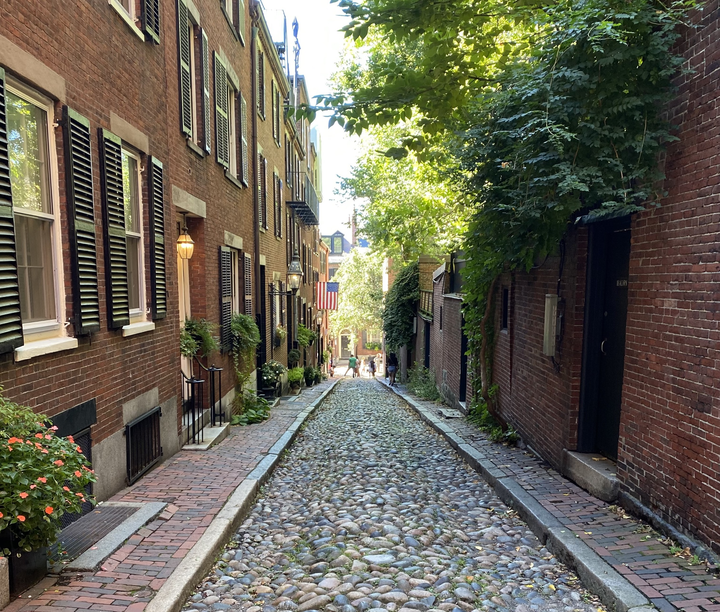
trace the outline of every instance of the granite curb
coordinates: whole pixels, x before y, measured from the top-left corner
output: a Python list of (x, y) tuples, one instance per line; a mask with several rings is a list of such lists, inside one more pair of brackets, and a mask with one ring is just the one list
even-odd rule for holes
[(191, 549), (160, 588), (145, 608), (145, 612), (177, 612), (181, 610), (187, 598), (211, 568), (218, 554), (248, 513), (262, 484), (267, 481), (281, 457), (281, 453), (291, 445), (305, 421), (335, 387), (339, 381), (337, 379), (299, 414), (283, 436), (271, 447), (266, 456), (248, 475), (238, 486), (198, 541)]
[(388, 388), (412, 407), (423, 421), (445, 438), (463, 460), (480, 473), (503, 502), (514, 509), (546, 547), (561, 561), (576, 572), (586, 587), (597, 596), (608, 608), (617, 612), (648, 612), (656, 609), (641, 592), (547, 510), (513, 478), (508, 476), (480, 451), (468, 443), (437, 416), (418, 403), (409, 395), (381, 381)]

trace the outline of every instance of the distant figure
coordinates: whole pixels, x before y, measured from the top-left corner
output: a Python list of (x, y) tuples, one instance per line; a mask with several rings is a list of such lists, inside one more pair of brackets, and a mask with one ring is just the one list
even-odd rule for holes
[(352, 354), (350, 355), (348, 368), (346, 371), (344, 376), (346, 376), (348, 372), (352, 369), (354, 379), (356, 376), (357, 362), (357, 358)]
[(368, 367), (369, 373), (372, 378), (375, 378), (376, 368), (375, 358), (374, 357), (370, 357)]
[(395, 380), (398, 367), (398, 361), (395, 353), (390, 353), (388, 357), (387, 364), (387, 370), (389, 378), (389, 382), (390, 386), (395, 385)]
[(334, 377), (334, 360), (332, 356), (331, 355), (329, 362), (328, 368), (330, 377)]

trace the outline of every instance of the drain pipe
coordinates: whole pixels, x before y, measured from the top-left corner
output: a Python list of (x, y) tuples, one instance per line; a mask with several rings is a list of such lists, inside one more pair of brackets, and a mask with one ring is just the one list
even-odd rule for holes
[[(253, 22), (251, 42), (252, 67), (251, 76), (251, 85), (252, 98), (251, 105), (252, 123), (252, 149), (254, 171), (252, 184), (254, 209), (253, 217), (254, 221), (254, 270), (256, 282), (256, 314), (258, 318), (258, 323), (261, 323), (264, 315), (260, 310), (264, 288), (260, 286), (260, 231), (258, 178), (260, 170), (259, 166), (257, 106), (258, 94), (257, 72), (258, 68), (257, 63), (257, 41), (259, 29), (257, 25), (258, 11), (254, 3), (252, 18)], [(263, 364), (259, 364), (260, 351), (256, 357), (257, 369)], [(260, 340), (264, 343), (268, 340), (264, 337)]]

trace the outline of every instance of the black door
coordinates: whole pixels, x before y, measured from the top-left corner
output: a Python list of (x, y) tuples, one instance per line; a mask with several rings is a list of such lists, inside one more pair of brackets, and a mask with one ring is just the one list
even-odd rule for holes
[(261, 289), (260, 294), (260, 299), (259, 310), (257, 314), (257, 322), (260, 334), (261, 341), (259, 347), (257, 356), (258, 362), (258, 367), (261, 367), (267, 360), (266, 316), (266, 296), (265, 273), (265, 265), (260, 265), (260, 274), (259, 285)]
[(428, 369), (430, 368), (430, 322), (425, 320), (424, 327), (424, 367)]
[(590, 233), (583, 356), (583, 376), (581, 395), (579, 450), (586, 452), (599, 452), (612, 459), (617, 459), (624, 365), (630, 245), (630, 218), (619, 221), (602, 223), (592, 227)]

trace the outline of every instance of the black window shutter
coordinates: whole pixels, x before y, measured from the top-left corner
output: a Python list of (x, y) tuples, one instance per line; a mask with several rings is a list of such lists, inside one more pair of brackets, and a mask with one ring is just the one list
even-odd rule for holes
[(227, 76), (226, 69), (216, 51), (214, 57), (215, 79), (215, 102), (216, 134), (216, 155), (218, 163), (222, 164), (225, 168), (229, 168), (229, 131), (228, 108), (228, 97)]
[(203, 84), (203, 135), (204, 147), (208, 155), (211, 151), (211, 137), (210, 116), (211, 112), (210, 101), (210, 54), (208, 38), (204, 30), (201, 30), (202, 58)]
[(18, 284), (15, 239), (9, 161), (6, 104), (5, 75), (4, 69), (0, 66), (0, 353), (8, 353), (23, 344), (23, 337)]
[(162, 163), (154, 157), (148, 157), (148, 187), (151, 228), (150, 252), (151, 264), (152, 318), (155, 320), (164, 318), (167, 314), (166, 247), (165, 242), (164, 201), (164, 172)]
[(267, 206), (268, 194), (267, 181), (268, 167), (268, 163), (267, 159), (263, 157), (263, 164), (261, 169), (262, 173), (262, 207), (263, 205), (262, 215), (263, 227), (268, 230), (268, 213)]
[(84, 335), (100, 330), (99, 293), (97, 275), (97, 259), (92, 164), (91, 135), (89, 120), (64, 105), (63, 110), (63, 130), (67, 203), (68, 207), (69, 239), (73, 289), (74, 330), (76, 335)]
[(155, 44), (159, 44), (160, 38), (160, 0), (141, 0), (142, 8), (142, 19), (143, 31), (145, 32), (147, 40), (152, 40)]
[(188, 24), (188, 10), (184, 0), (177, 0), (178, 27), (179, 80), (180, 92), (179, 98), (180, 106), (181, 132), (187, 136), (192, 137), (192, 127), (193, 106), (191, 75), (191, 67), (192, 41), (190, 35)]
[(264, 59), (264, 53), (258, 49), (257, 54), (257, 64), (256, 68), (257, 72), (257, 101), (256, 99), (257, 110), (263, 119), (265, 119), (265, 82)]
[(122, 147), (120, 138), (99, 127), (100, 155), (101, 164), (105, 260), (105, 280), (109, 329), (117, 329), (129, 323), (129, 305), (124, 200), (122, 166)]
[(245, 186), (249, 186), (249, 158), (248, 131), (247, 108), (247, 104), (242, 94), (239, 95), (240, 105), (240, 123), (241, 145), (240, 149), (241, 153), (241, 180)]
[(276, 143), (279, 137), (278, 135), (276, 117), (276, 106), (275, 102), (276, 98), (276, 87), (275, 82), (276, 81), (272, 80), (271, 92), (272, 96), (272, 110), (271, 114), (272, 124), (273, 139)]
[(220, 338), (222, 350), (227, 352), (231, 349), (232, 337), (231, 331), (232, 309), (232, 254), (230, 249), (224, 246), (220, 246), (219, 258), (220, 264), (220, 297), (221, 301), (220, 318)]
[(245, 314), (252, 317), (252, 304), (253, 300), (252, 295), (252, 257), (248, 254), (244, 254), (244, 294)]

